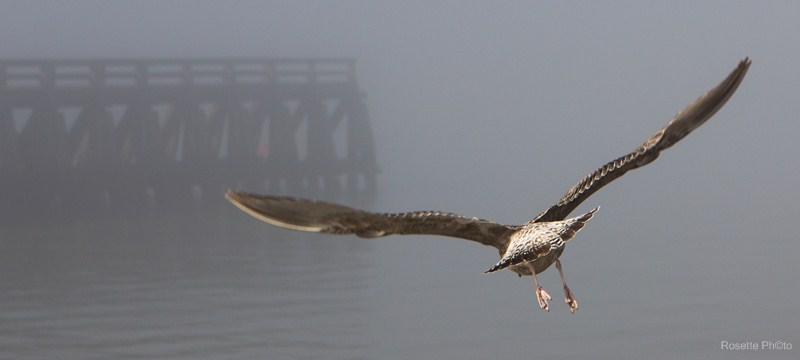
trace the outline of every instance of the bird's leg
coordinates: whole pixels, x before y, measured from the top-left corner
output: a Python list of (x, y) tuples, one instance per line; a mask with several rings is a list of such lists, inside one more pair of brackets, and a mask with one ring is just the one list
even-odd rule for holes
[(555, 264), (558, 271), (560, 275), (563, 286), (564, 293), (565, 297), (565, 301), (568, 306), (571, 313), (574, 313), (578, 308), (578, 303), (573, 294), (568, 287), (565, 281), (560, 261), (559, 259), (556, 259)]
[(546, 311), (549, 311), (549, 306), (548, 301), (552, 299), (550, 295), (539, 285), (537, 276), (533, 264), (529, 261), (528, 265), (532, 273), (535, 283), (535, 287), (536, 287), (535, 291), (540, 308)]

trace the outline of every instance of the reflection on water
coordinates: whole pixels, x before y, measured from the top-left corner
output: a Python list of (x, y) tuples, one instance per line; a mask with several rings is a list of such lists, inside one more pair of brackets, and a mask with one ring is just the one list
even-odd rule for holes
[(27, 225), (3, 230), (0, 257), (0, 358), (7, 359), (29, 356), (39, 358), (143, 358), (186, 359), (318, 357), (335, 358), (356, 358), (369, 344), (360, 336), (365, 305), (352, 296), (368, 287), (369, 242), (310, 239), (305, 235), (271, 230), (226, 207), (219, 210), (160, 218), (153, 217), (97, 223)]
[[(292, 359), (521, 358), (544, 357), (641, 359), (678, 357), (744, 359), (754, 354), (721, 352), (720, 341), (787, 341), (800, 348), (800, 329), (793, 300), (796, 296), (796, 238), (771, 238), (783, 251), (777, 253), (754, 242), (728, 243), (708, 232), (706, 242), (668, 239), (650, 230), (659, 221), (622, 230), (612, 221), (597, 221), (563, 256), (566, 276), (582, 307), (571, 316), (562, 300), (557, 272), (547, 271), (539, 279), (554, 298), (551, 313), (538, 310), (530, 277), (520, 279), (510, 273), (481, 274), (498, 259), (496, 250), (466, 241), (424, 236), (394, 237), (372, 240), (290, 232), (267, 226), (227, 205), (187, 213), (62, 222), (44, 221), (0, 227), (0, 358), (5, 359)], [(796, 351), (761, 353), (768, 358), (795, 358)], [(674, 243), (692, 243), (692, 254)], [(611, 210), (605, 211), (606, 218), (615, 218)], [(744, 268), (741, 264), (769, 264)]]

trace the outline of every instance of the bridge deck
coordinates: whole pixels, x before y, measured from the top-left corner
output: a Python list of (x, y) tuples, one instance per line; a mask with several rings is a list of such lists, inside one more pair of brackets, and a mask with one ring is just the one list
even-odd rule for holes
[(172, 205), (190, 203), (199, 194), (220, 193), (226, 187), (294, 194), (369, 197), (375, 190), (377, 167), (366, 105), (358, 88), (353, 59), (216, 59), (0, 60), (0, 203), (11, 204), (33, 200), (66, 208), (95, 201), (101, 208), (142, 201)]

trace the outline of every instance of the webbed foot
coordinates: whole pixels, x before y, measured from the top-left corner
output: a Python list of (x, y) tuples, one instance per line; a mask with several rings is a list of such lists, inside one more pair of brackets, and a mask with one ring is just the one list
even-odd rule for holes
[(536, 289), (536, 294), (539, 305), (540, 308), (546, 311), (549, 311), (549, 306), (548, 301), (553, 299), (552, 298), (542, 287), (537, 284)]

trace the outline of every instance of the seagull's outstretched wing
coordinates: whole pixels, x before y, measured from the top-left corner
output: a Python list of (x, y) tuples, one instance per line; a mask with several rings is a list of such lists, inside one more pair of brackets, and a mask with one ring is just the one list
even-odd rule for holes
[(565, 219), (575, 208), (592, 194), (607, 184), (620, 177), (628, 171), (645, 165), (656, 159), (661, 151), (673, 145), (707, 120), (719, 110), (736, 90), (743, 79), (751, 62), (748, 58), (744, 58), (738, 65), (719, 85), (697, 99), (681, 111), (660, 130), (632, 152), (606, 164), (584, 178), (563, 195), (560, 201), (536, 217), (531, 222), (557, 221)]
[(482, 219), (466, 217), (450, 213), (430, 211), (422, 211), (386, 214), (368, 212), (333, 203), (286, 197), (260, 195), (235, 191), (228, 191), (225, 198), (245, 212), (267, 223), (292, 230), (338, 234), (352, 234), (362, 237), (377, 237), (395, 234), (416, 234), (439, 235), (471, 240), (503, 250), (511, 233), (519, 227), (502, 225)]

